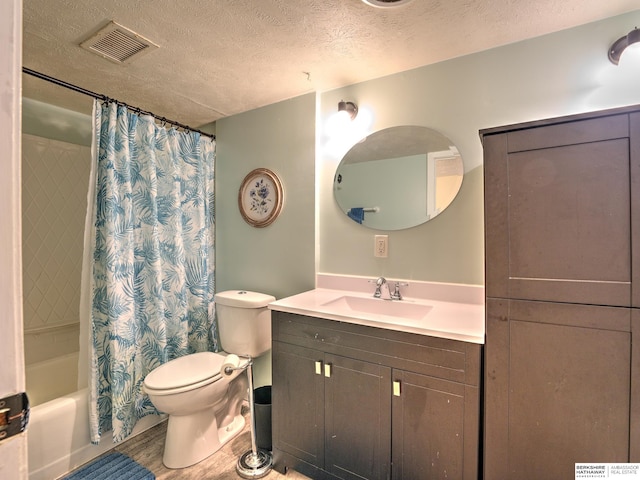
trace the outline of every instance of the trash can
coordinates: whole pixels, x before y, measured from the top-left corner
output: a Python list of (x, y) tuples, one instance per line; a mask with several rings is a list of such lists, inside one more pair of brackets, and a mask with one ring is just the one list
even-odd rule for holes
[(254, 388), (254, 405), (256, 436), (256, 446), (261, 449), (271, 451), (272, 449), (272, 431), (271, 408), (271, 385)]

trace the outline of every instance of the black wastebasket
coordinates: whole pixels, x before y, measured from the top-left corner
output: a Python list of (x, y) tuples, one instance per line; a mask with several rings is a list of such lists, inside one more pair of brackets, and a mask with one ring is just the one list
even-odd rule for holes
[(271, 386), (263, 386), (255, 389), (254, 390), (255, 424), (256, 432), (256, 446), (261, 449), (271, 451), (272, 449), (272, 432), (271, 409)]

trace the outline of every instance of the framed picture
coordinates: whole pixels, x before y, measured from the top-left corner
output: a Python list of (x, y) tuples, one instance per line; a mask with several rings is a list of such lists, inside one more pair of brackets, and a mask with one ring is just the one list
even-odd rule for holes
[(246, 222), (255, 227), (264, 227), (270, 225), (278, 216), (282, 210), (284, 199), (284, 194), (282, 184), (278, 176), (273, 172), (265, 168), (259, 168), (251, 171), (244, 179), (239, 190), (238, 203), (241, 215)]

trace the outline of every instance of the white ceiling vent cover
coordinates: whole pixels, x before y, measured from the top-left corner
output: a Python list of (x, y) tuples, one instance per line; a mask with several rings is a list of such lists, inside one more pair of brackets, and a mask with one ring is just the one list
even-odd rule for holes
[(134, 59), (142, 55), (158, 48), (156, 44), (136, 33), (114, 22), (111, 22), (95, 34), (80, 44), (81, 47), (105, 58), (113, 62), (121, 64), (130, 62)]

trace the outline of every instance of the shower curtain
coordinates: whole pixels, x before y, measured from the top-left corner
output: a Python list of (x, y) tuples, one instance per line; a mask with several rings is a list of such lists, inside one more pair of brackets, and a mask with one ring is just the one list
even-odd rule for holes
[(87, 222), (82, 303), (92, 323), (89, 338), (89, 384), (91, 441), (97, 444), (103, 432), (112, 430), (114, 442), (120, 442), (130, 434), (137, 420), (157, 411), (141, 390), (144, 378), (151, 370), (174, 358), (197, 351), (218, 350), (213, 304), (214, 286), (214, 251), (213, 190), (215, 142), (195, 132), (183, 132), (157, 125), (151, 116), (135, 114), (117, 103), (101, 103), (96, 100), (94, 104), (94, 127), (92, 172)]

